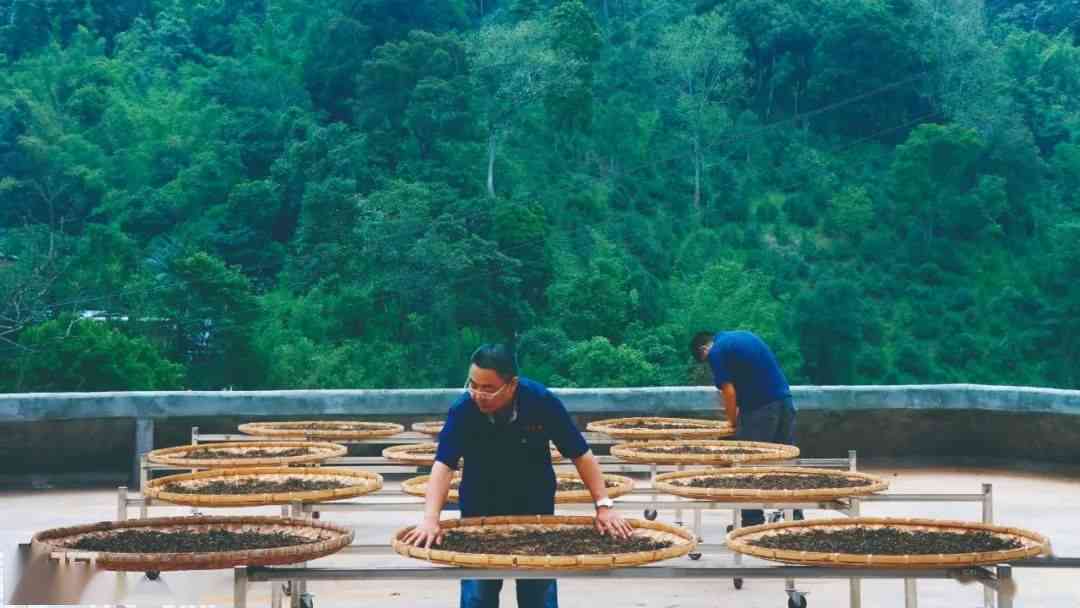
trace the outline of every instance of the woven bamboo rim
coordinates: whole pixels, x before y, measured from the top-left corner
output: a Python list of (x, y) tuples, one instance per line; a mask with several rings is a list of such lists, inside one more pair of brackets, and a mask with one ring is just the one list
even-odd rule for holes
[(413, 423), (411, 426), (412, 430), (429, 435), (436, 436), (440, 433), (443, 427), (444, 423), (443, 421), (424, 421)]
[[(153, 463), (195, 468), (216, 469), (237, 467), (280, 466), (314, 463), (343, 456), (347, 453), (347, 448), (341, 445), (325, 442), (289, 441), (243, 441), (185, 445), (153, 450), (147, 454), (147, 459)], [(227, 449), (242, 453), (247, 450), (276, 448), (287, 449), (299, 447), (310, 448), (315, 453), (299, 456), (246, 458), (221, 458), (205, 459), (193, 458), (186, 456), (193, 451), (205, 449)]]
[[(429, 561), (433, 563), (476, 568), (501, 568), (579, 570), (593, 570), (640, 565), (683, 556), (696, 547), (696, 537), (687, 530), (658, 522), (628, 519), (628, 523), (635, 529), (635, 535), (647, 536), (655, 540), (664, 540), (673, 542), (672, 547), (651, 551), (587, 555), (560, 555), (490, 554), (468, 553), (413, 546), (401, 540), (413, 527), (397, 530), (392, 541), (393, 549), (401, 555)], [(440, 521), (443, 530), (473, 528), (484, 531), (526, 529), (557, 529), (561, 527), (593, 527), (595, 518), (586, 516), (528, 515), (466, 518)]]
[[(734, 502), (816, 502), (871, 494), (888, 489), (888, 482), (878, 477), (864, 473), (813, 468), (787, 467), (757, 467), (753, 468), (730, 468), (707, 470), (678, 471), (657, 475), (654, 488), (663, 493), (700, 500), (722, 500)], [(750, 475), (754, 476), (777, 475), (775, 474), (821, 476), (839, 479), (859, 479), (869, 481), (868, 485), (852, 487), (839, 487), (796, 490), (743, 488), (705, 488), (677, 485), (674, 481), (702, 477), (722, 476), (726, 477)]]
[[(605, 481), (616, 485), (607, 487), (608, 497), (615, 498), (625, 495), (633, 491), (634, 485), (634, 480), (628, 477), (610, 474), (603, 474)], [(555, 503), (559, 504), (578, 503), (589, 503), (594, 502), (590, 493), (586, 488), (581, 490), (555, 491)], [(419, 496), (426, 496), (427, 483), (430, 478), (427, 474), (404, 480), (401, 485), (402, 491), (408, 494)], [(557, 481), (570, 480), (580, 481), (580, 477), (572, 473), (562, 473), (556, 475)], [(448, 492), (447, 500), (451, 502), (457, 502), (459, 498), (458, 489), (451, 487)], [(455, 472), (454, 479), (460, 479), (460, 473)]]
[[(662, 440), (655, 441), (624, 443), (612, 446), (610, 453), (620, 459), (629, 462), (652, 464), (677, 464), (720, 465), (753, 462), (776, 461), (793, 459), (799, 456), (799, 449), (794, 446), (773, 443), (744, 441), (704, 440)], [(653, 446), (673, 447), (694, 446), (717, 446), (735, 448), (754, 448), (766, 451), (755, 453), (727, 453), (721, 452), (706, 454), (653, 453), (641, 451), (641, 448)]]
[[(226, 507), (289, 504), (295, 502), (309, 503), (339, 500), (372, 493), (382, 488), (383, 480), (380, 475), (367, 471), (336, 468), (277, 468), (245, 467), (233, 469), (217, 469), (186, 474), (172, 475), (150, 480), (142, 491), (146, 497), (183, 505), (209, 507)], [(257, 478), (269, 479), (300, 478), (315, 480), (334, 480), (349, 484), (345, 487), (322, 490), (248, 494), (202, 494), (166, 491), (166, 485), (173, 483), (194, 486), (204, 485), (213, 481), (236, 481)]]
[[(283, 421), (281, 422), (252, 422), (241, 424), (238, 428), (240, 432), (250, 435), (264, 437), (288, 437), (299, 438), (351, 440), (379, 438), (392, 436), (404, 431), (404, 425), (382, 422), (340, 421)], [(306, 429), (300, 425), (316, 425), (323, 428)], [(341, 428), (341, 426), (351, 427), (353, 428)]]
[[(733, 436), (735, 432), (734, 428), (725, 421), (682, 418), (647, 417), (629, 417), (601, 420), (592, 422), (587, 425), (587, 430), (602, 433), (617, 439), (638, 440), (661, 439), (716, 439)], [(653, 429), (628, 427), (627, 424), (638, 424), (645, 425), (650, 423), (657, 424), (686, 424), (687, 428), (665, 429)]]
[[(792, 564), (846, 567), (889, 567), (893, 568), (960, 567), (1000, 563), (1037, 556), (1049, 552), (1050, 545), (1047, 538), (1035, 532), (1017, 528), (973, 522), (927, 519), (858, 517), (782, 522), (737, 529), (728, 534), (727, 543), (732, 550), (764, 559)], [(905, 528), (912, 531), (969, 532), (985, 531), (997, 536), (1015, 539), (1022, 543), (1021, 548), (998, 551), (924, 555), (892, 555), (832, 553), (770, 549), (751, 545), (749, 541), (771, 534), (796, 533), (812, 529), (830, 529), (837, 530), (857, 526)]]
[[(382, 451), (382, 456), (389, 461), (420, 466), (430, 466), (434, 463), (438, 444), (434, 442), (419, 442), (417, 443), (397, 445), (386, 448)], [(549, 448), (552, 462), (559, 462), (565, 459), (552, 444)], [(426, 448), (422, 451), (418, 451), (421, 447)]]
[[(204, 516), (183, 516), (99, 522), (94, 524), (49, 529), (35, 534), (32, 539), (32, 545), (40, 549), (88, 558), (105, 570), (124, 571), (159, 571), (223, 569), (241, 565), (258, 566), (292, 564), (311, 560), (331, 554), (350, 544), (353, 539), (353, 532), (345, 528), (319, 520), (276, 517), (237, 516), (227, 517)], [(212, 528), (267, 533), (281, 532), (312, 539), (318, 542), (275, 548), (214, 552), (180, 553), (128, 553), (83, 551), (68, 548), (82, 537), (101, 534), (124, 529), (150, 529), (166, 532), (184, 529), (198, 531)]]

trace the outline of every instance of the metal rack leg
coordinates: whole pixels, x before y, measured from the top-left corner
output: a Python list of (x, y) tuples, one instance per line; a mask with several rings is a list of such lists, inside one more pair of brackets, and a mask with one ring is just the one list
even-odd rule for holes
[[(298, 579), (291, 582), (291, 590), (290, 605), (294, 608), (301, 608), (303, 598), (307, 593), (307, 581)], [(300, 518), (308, 518), (312, 516), (305, 508), (304, 504), (298, 501), (292, 503), (293, 517)], [(306, 561), (296, 566), (303, 568), (309, 567)]]
[[(683, 525), (683, 511), (681, 508), (677, 508), (675, 514), (675, 523), (678, 527)], [(685, 465), (680, 465), (675, 466), (677, 471), (682, 471), (685, 469)], [(654, 480), (654, 488), (655, 486), (655, 478)]]
[[(993, 511), (993, 485), (985, 482), (982, 486), (982, 510), (981, 519), (983, 523), (993, 523), (994, 514)], [(984, 585), (983, 591), (984, 597), (984, 608), (994, 608), (996, 594), (994, 590)]]
[(849, 450), (848, 453), (849, 466), (849, 470), (853, 472), (857, 470), (857, 454), (856, 450)]
[(234, 608), (246, 608), (247, 602), (248, 579), (246, 566), (234, 566)]
[(654, 463), (650, 465), (650, 486), (653, 491), (651, 494), (651, 503), (650, 510), (656, 515), (653, 517), (658, 517), (658, 512), (657, 495), (655, 491), (656, 487), (657, 465)]
[(918, 593), (915, 579), (904, 579), (904, 588), (905, 608), (918, 608)]
[(849, 581), (849, 604), (850, 608), (861, 608), (861, 579), (855, 578), (851, 578)]
[(279, 581), (271, 581), (271, 608), (281, 608), (282, 602), (282, 583)]
[[(732, 529), (736, 530), (742, 527), (741, 518), (742, 510), (737, 508), (732, 510), (733, 518)], [(733, 563), (736, 565), (742, 565), (742, 553), (735, 552), (733, 556)], [(738, 577), (733, 579), (733, 584), (736, 589), (741, 589), (743, 585), (743, 579)]]
[[(855, 578), (849, 579), (849, 604), (850, 608), (861, 608), (861, 579)], [(858, 517), (861, 513), (861, 502), (856, 498), (851, 498), (849, 501), (848, 515), (852, 517)], [(853, 450), (848, 452), (852, 470), (854, 470), (855, 458), (855, 453)]]
[[(795, 590), (795, 579), (791, 578), (787, 578), (785, 581), (785, 590), (788, 594), (789, 597), (794, 597)], [(783, 511), (785, 519), (790, 522), (794, 520), (794, 509), (784, 509)]]
[(1012, 577), (1012, 568), (1009, 564), (996, 565), (996, 571), (998, 586), (997, 598), (998, 602), (998, 608), (1013, 608), (1013, 597), (1014, 589)]
[(117, 521), (123, 521), (127, 519), (127, 492), (128, 488), (125, 486), (118, 486), (117, 507)]

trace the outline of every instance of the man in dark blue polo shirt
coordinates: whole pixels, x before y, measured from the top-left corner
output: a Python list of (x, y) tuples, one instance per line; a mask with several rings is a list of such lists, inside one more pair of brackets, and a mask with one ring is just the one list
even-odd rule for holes
[[(735, 422), (736, 440), (761, 441), (794, 445), (796, 412), (788, 383), (775, 357), (767, 345), (756, 335), (748, 331), (731, 331), (718, 333), (703, 331), (695, 334), (690, 343), (691, 354), (699, 362), (708, 361), (716, 387), (720, 390), (727, 420)], [(755, 525), (765, 522), (762, 510), (742, 510), (742, 526)], [(802, 512), (796, 512), (796, 519), (802, 519)]]
[[(573, 462), (596, 504), (596, 527), (601, 533), (628, 536), (632, 530), (627, 522), (613, 510), (598, 463), (560, 400), (539, 383), (518, 376), (513, 353), (503, 345), (483, 345), (472, 355), (466, 390), (451, 407), (439, 437), (437, 452), (427, 487), (424, 520), (402, 540), (425, 548), (441, 542), (443, 534), (438, 521), (454, 472), (462, 458), (466, 464), (459, 489), (459, 506), (463, 517), (506, 515), (553, 514), (556, 479), (551, 462), (549, 440)], [(518, 608), (557, 608), (557, 585), (554, 579), (533, 580), (519, 579), (516, 586)], [(502, 580), (461, 580), (461, 608), (497, 608)]]

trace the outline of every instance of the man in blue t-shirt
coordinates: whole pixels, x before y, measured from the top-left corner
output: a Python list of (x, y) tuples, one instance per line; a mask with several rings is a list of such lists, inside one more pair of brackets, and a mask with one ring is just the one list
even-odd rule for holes
[[(473, 353), (465, 391), (451, 407), (438, 440), (438, 449), (427, 486), (424, 521), (403, 538), (405, 542), (424, 547), (441, 544), (443, 535), (439, 521), (453, 475), (462, 459), (465, 464), (459, 489), (459, 506), (463, 517), (503, 515), (553, 514), (556, 483), (549, 448), (549, 440), (573, 463), (596, 504), (595, 526), (599, 532), (626, 538), (633, 529), (613, 508), (599, 465), (560, 400), (539, 383), (519, 376), (513, 353), (503, 345), (483, 345)], [(518, 579), (516, 589), (519, 608), (557, 608), (557, 585), (554, 579)], [(502, 580), (461, 580), (460, 608), (497, 608)]]
[[(735, 423), (737, 440), (773, 442), (794, 445), (796, 412), (788, 383), (775, 357), (767, 345), (756, 335), (748, 331), (709, 332), (703, 331), (695, 334), (690, 343), (691, 354), (699, 362), (709, 362), (715, 385), (720, 391), (727, 420)], [(765, 522), (762, 510), (742, 510), (742, 526), (755, 525)], [(797, 511), (794, 518), (802, 519), (802, 511)]]

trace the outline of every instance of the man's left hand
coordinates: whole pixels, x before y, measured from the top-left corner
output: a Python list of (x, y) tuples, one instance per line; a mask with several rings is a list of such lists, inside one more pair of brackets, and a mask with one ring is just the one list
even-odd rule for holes
[(633, 529), (627, 521), (613, 509), (608, 507), (602, 507), (597, 510), (595, 521), (595, 526), (598, 532), (605, 535), (609, 534), (617, 538), (627, 538), (632, 534)]

